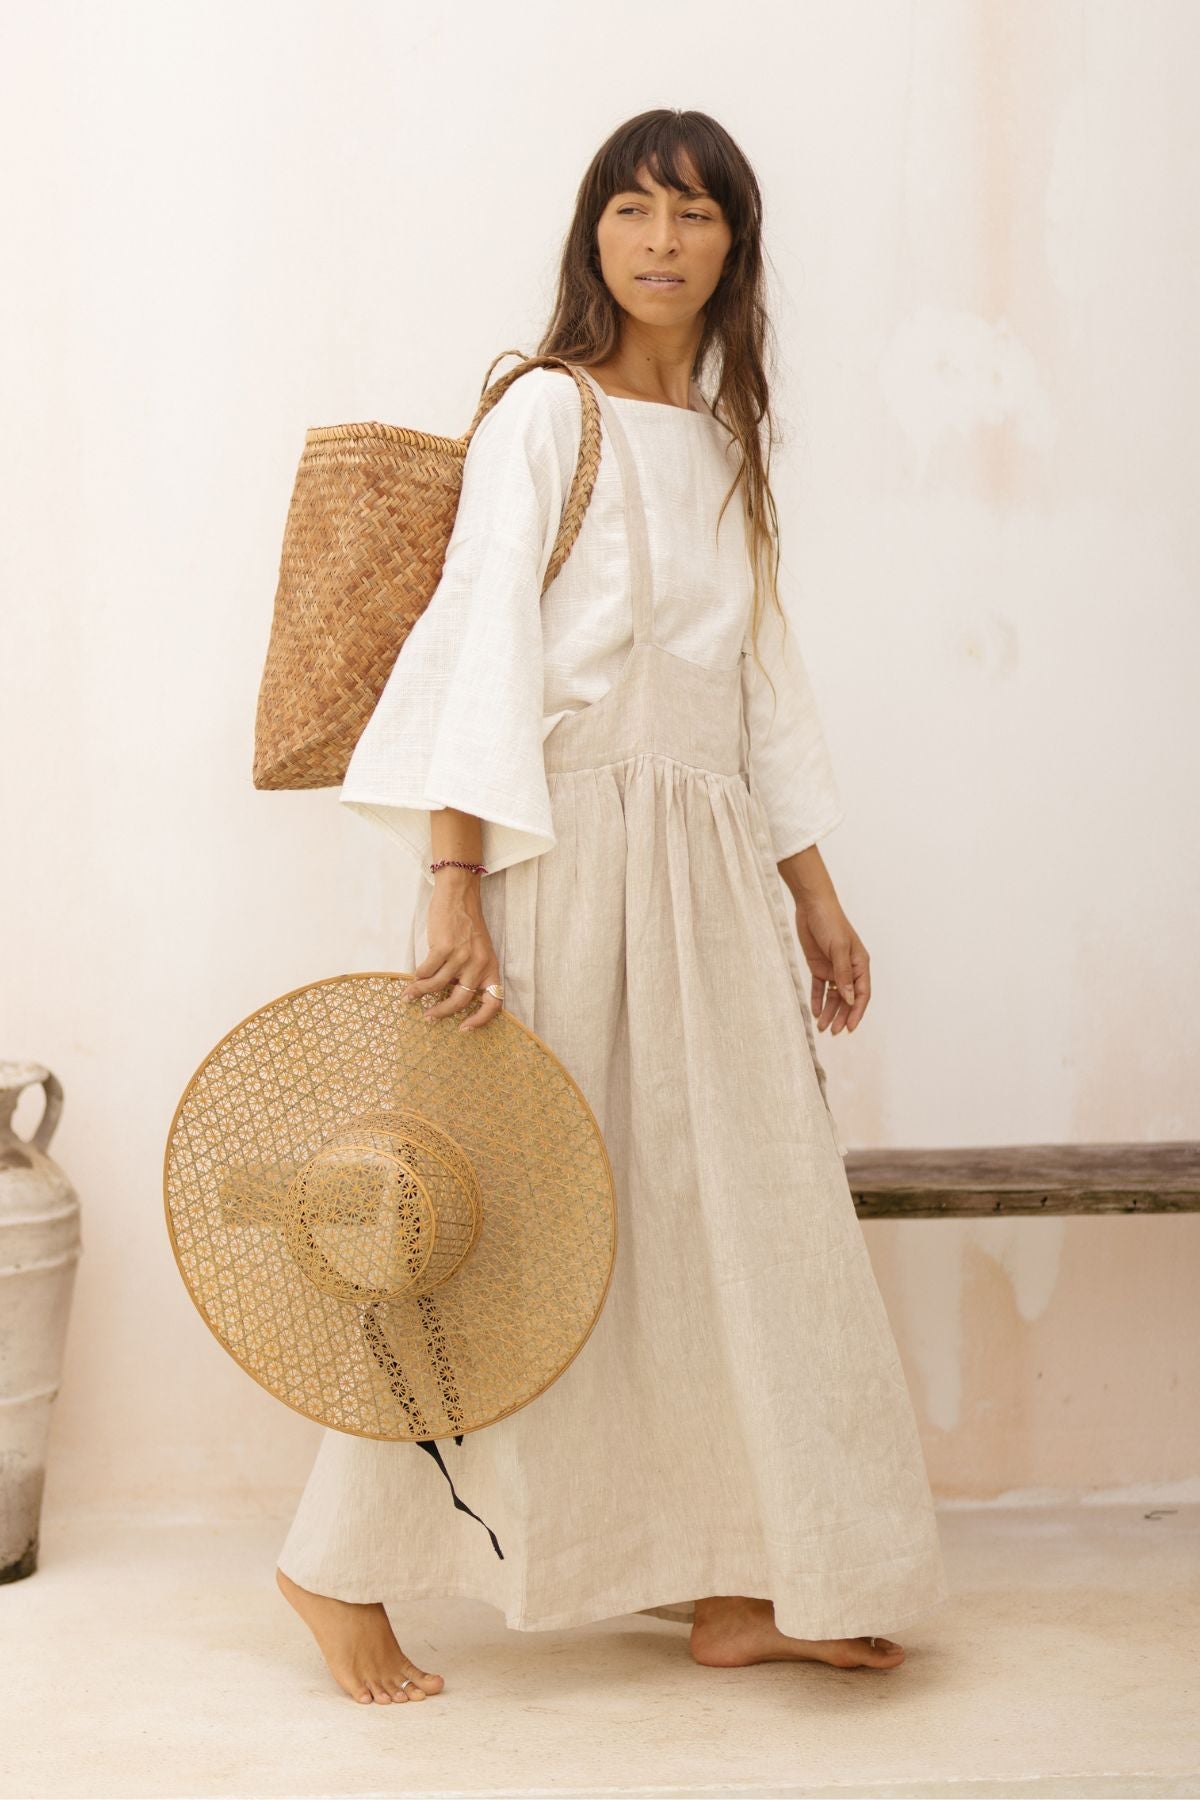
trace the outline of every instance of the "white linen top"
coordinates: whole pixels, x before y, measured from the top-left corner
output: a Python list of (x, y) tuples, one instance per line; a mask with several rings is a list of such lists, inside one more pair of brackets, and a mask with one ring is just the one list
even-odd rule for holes
[[(603, 428), (599, 470), (582, 525), (567, 559), (543, 597), (541, 590), (578, 456), (582, 409), (577, 384), (563, 372), (539, 366), (516, 379), (478, 424), (466, 451), (458, 508), (437, 589), (406, 639), (348, 765), (338, 798), (361, 815), (391, 830), (415, 857), (431, 885), (431, 811), (448, 805), (481, 817), (483, 862), (490, 873), (544, 852), (556, 843), (542, 745), (562, 716), (600, 699), (613, 683), (633, 643), (630, 572), (620, 472)], [(751, 573), (741, 492), (732, 496), (717, 532), (717, 514), (738, 465), (739, 447), (693, 385), (692, 407), (612, 396), (636, 460), (647, 521), (654, 592), (654, 640), (673, 654), (710, 667), (730, 668), (750, 645)], [(821, 724), (792, 623), (785, 646), (774, 605), (765, 601), (757, 651), (776, 688), (777, 704), (752, 654), (741, 659), (751, 777), (764, 806), (777, 861), (819, 840), (845, 816)]]

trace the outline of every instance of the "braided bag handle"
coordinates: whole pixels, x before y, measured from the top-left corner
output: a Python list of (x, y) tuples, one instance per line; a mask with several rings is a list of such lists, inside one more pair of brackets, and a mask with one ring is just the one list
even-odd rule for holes
[[(506, 350), (495, 357), (484, 378), (479, 405), (463, 440), (465, 449), (482, 419), (512, 383), (531, 368), (545, 366), (562, 368), (572, 375), (580, 394), (582, 409), (582, 430), (576, 468), (564, 505), (558, 536), (549, 561), (542, 591), (543, 595), (565, 562), (576, 539), (594, 487), (601, 454), (601, 424), (598, 404), (589, 381), (574, 364), (554, 355), (524, 357), (518, 350)], [(521, 357), (520, 364), (489, 386), (491, 375), (497, 364), (510, 354)]]

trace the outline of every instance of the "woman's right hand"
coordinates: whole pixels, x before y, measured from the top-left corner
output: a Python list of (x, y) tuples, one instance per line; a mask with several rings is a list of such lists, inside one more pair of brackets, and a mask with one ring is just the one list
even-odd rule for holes
[(459, 1030), (475, 1030), (489, 1023), (502, 1009), (502, 1002), (489, 993), (475, 992), (488, 984), (500, 985), (499, 963), (482, 911), (479, 873), (448, 867), (436, 871), (426, 921), (427, 953), (402, 991), (402, 999), (416, 1001), (423, 995), (459, 982), (442, 1000), (423, 1010), (427, 1020), (470, 1009), (470, 1016), (460, 1024)]

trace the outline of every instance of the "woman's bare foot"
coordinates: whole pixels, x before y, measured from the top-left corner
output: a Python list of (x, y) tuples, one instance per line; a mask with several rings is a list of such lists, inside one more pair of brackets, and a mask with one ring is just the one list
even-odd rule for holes
[(443, 1689), (443, 1676), (423, 1671), (401, 1651), (382, 1603), (351, 1603), (305, 1590), (277, 1567), (276, 1580), (282, 1592), (311, 1629), (330, 1670), (345, 1692), (362, 1703), (420, 1700)]
[(773, 1603), (769, 1600), (735, 1596), (712, 1596), (696, 1600), (689, 1648), (694, 1660), (709, 1667), (737, 1667), (765, 1660), (817, 1660), (842, 1668), (866, 1667), (891, 1669), (904, 1660), (905, 1653), (899, 1645), (883, 1637), (862, 1637), (825, 1640), (805, 1640), (784, 1635), (775, 1624)]

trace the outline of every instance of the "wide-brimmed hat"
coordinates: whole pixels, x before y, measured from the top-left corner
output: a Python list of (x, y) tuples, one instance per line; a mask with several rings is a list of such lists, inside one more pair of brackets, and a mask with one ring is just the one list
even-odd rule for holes
[(251, 1014), (224, 1036), (189, 1079), (170, 1125), (164, 1163), (166, 1217), (174, 1255), (191, 1297), (218, 1341), (259, 1384), (304, 1416), (353, 1435), (418, 1442), (442, 1465), (434, 1440), (479, 1430), (530, 1403), (562, 1374), (586, 1341), (606, 1298), (616, 1256), (616, 1210), (611, 1166), (596, 1119), (577, 1084), (546, 1043), (503, 1008), (486, 1026), (463, 1033), (461, 1012), (426, 1021), (425, 1014), (450, 988), (404, 1003), (405, 973), (369, 972), (331, 977), (285, 993)]

